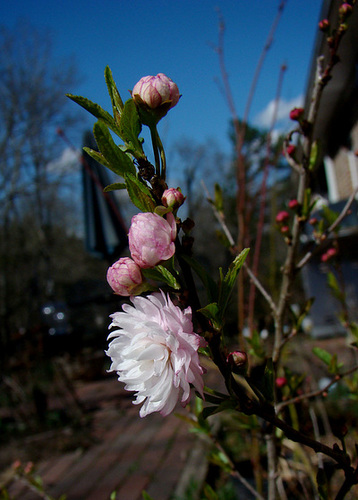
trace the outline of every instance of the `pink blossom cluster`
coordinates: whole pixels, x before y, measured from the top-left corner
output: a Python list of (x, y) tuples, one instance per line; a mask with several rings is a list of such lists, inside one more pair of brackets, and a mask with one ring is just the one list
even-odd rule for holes
[(116, 294), (124, 296), (137, 295), (143, 291), (143, 276), (141, 270), (154, 267), (162, 261), (170, 259), (175, 254), (175, 241), (177, 232), (175, 216), (169, 212), (165, 218), (155, 213), (148, 212), (135, 215), (132, 219), (128, 235), (129, 247), (131, 254), (131, 258), (127, 257), (120, 259), (109, 268), (107, 274), (107, 279), (109, 284)]

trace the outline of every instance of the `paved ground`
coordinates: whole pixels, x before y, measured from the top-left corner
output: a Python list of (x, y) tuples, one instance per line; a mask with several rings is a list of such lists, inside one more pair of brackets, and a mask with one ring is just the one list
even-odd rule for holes
[[(138, 415), (138, 407), (133, 405), (130, 395), (113, 376), (100, 381), (77, 384), (76, 391), (84, 407), (92, 409), (91, 433), (94, 444), (85, 449), (81, 448), (50, 457), (35, 464), (36, 468), (44, 483), (46, 492), (58, 499), (63, 493), (67, 495), (67, 500), (108, 500), (113, 491), (117, 492), (116, 500), (140, 500), (144, 489), (154, 500), (185, 499), (184, 491), (194, 475), (205, 476), (205, 453), (194, 434), (188, 432), (188, 425), (173, 414), (165, 418), (158, 414), (153, 414), (141, 420)], [(8, 489), (12, 499), (36, 500), (40, 497), (19, 481), (11, 483)], [(178, 411), (183, 413), (187, 411), (179, 407)], [(37, 446), (35, 440), (33, 446)]]

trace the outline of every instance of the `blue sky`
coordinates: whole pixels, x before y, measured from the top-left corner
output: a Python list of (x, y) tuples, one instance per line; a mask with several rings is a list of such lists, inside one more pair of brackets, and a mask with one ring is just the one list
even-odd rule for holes
[[(216, 8), (220, 9), (226, 25), (225, 40), (225, 60), (238, 114), (242, 117), (256, 65), (279, 5), (279, 0), (107, 0), (89, 0), (13, 0), (2, 11), (1, 23), (11, 28), (20, 18), (40, 29), (51, 29), (54, 46), (54, 56), (61, 58), (74, 56), (78, 64), (82, 82), (67, 92), (86, 96), (109, 110), (110, 104), (103, 75), (105, 66), (109, 64), (123, 99), (129, 97), (128, 92), (141, 76), (164, 72), (176, 82), (182, 95), (180, 102), (168, 115), (161, 125), (161, 134), (164, 142), (169, 146), (178, 140), (195, 138), (198, 142), (214, 139), (224, 151), (229, 152), (228, 125), (230, 114), (216, 80), (220, 75), (218, 58), (214, 48), (218, 40), (218, 16)], [(265, 111), (275, 96), (280, 66), (285, 63), (287, 67), (282, 90), (282, 113), (287, 116), (289, 109), (304, 94), (322, 0), (288, 0), (261, 73), (249, 120), (258, 125), (265, 125)], [(91, 127), (94, 121), (83, 113), (83, 129)]]

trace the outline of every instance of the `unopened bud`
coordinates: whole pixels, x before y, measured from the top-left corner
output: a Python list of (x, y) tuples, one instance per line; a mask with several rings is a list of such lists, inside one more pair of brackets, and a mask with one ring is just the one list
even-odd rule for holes
[(231, 365), (233, 373), (245, 373), (246, 369), (247, 369), (248, 359), (246, 352), (242, 351), (232, 351), (227, 357), (227, 362)]
[(180, 96), (177, 85), (163, 73), (160, 73), (155, 76), (147, 76), (143, 77), (137, 82), (132, 91), (132, 96), (135, 103), (137, 104), (142, 123), (149, 125), (155, 124), (173, 107), (178, 103)]
[(289, 201), (288, 206), (289, 208), (293, 210), (297, 208), (299, 205), (298, 201), (296, 200), (298, 199), (293, 199)]
[(142, 292), (142, 288), (143, 279), (140, 267), (130, 257), (122, 257), (110, 267), (107, 272), (107, 281), (115, 293), (122, 296), (126, 296), (135, 295)]
[(288, 220), (290, 216), (288, 212), (286, 211), (280, 211), (276, 216), (276, 222), (278, 223), (282, 223)]
[(24, 472), (25, 474), (29, 474), (33, 471), (34, 467), (34, 463), (30, 461), (29, 461), (24, 468)]
[(291, 144), (289, 145), (288, 145), (286, 149), (286, 153), (290, 156), (293, 156), (296, 150), (296, 146), (292, 144)]
[(183, 203), (185, 199), (185, 198), (180, 189), (178, 187), (177, 189), (173, 188), (168, 188), (170, 189), (165, 190), (162, 197), (162, 202), (165, 207), (167, 207), (171, 208), (175, 210), (179, 208)]
[(299, 121), (303, 118), (304, 110), (303, 108), (299, 108), (295, 107), (297, 108), (292, 109), (289, 115), (290, 119), (295, 121)]
[(324, 32), (328, 31), (330, 27), (330, 24), (328, 19), (324, 19), (319, 22), (319, 29)]
[(324, 262), (326, 262), (331, 259), (335, 256), (337, 255), (337, 249), (333, 248), (329, 248), (321, 257), (321, 261)]
[(284, 387), (287, 383), (287, 379), (284, 377), (277, 377), (275, 381), (276, 387), (280, 388)]
[(348, 3), (343, 3), (340, 7), (339, 9), (339, 13), (343, 21), (345, 19), (350, 15), (351, 15), (352, 11), (353, 10), (351, 5)]

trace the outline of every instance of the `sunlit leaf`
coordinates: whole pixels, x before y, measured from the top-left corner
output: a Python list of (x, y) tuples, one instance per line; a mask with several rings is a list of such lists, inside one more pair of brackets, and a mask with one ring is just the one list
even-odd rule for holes
[(152, 196), (148, 187), (142, 182), (132, 174), (126, 174), (125, 177), (125, 181), (128, 193), (131, 200), (133, 204), (143, 212), (153, 212), (155, 208), (156, 204)]

